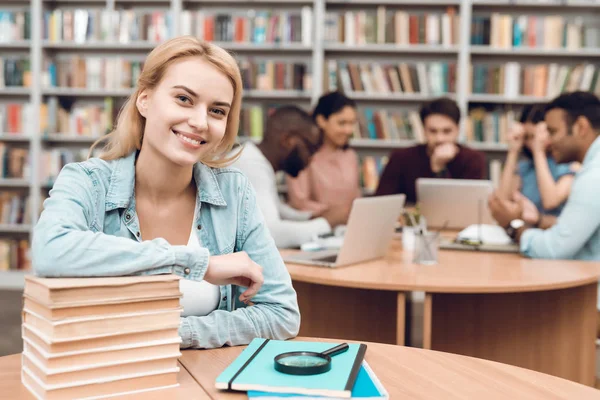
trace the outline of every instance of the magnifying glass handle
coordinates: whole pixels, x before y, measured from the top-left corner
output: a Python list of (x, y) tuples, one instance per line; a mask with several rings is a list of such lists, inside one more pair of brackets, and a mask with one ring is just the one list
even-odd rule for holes
[(326, 355), (331, 357), (344, 352), (348, 350), (350, 346), (346, 343), (344, 343), (337, 346), (323, 352), (320, 354)]

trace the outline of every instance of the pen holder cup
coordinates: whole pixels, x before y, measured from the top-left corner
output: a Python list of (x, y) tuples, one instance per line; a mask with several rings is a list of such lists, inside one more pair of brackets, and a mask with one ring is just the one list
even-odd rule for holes
[(439, 240), (439, 232), (429, 232), (427, 233), (415, 233), (414, 240), (414, 249), (413, 262), (417, 264), (430, 265), (437, 264), (438, 260)]

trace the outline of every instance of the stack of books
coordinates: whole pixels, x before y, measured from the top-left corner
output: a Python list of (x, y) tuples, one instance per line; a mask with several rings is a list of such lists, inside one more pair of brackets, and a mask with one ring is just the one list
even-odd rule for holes
[(71, 278), (49, 279), (27, 276), (25, 282), (22, 332), (24, 343), (22, 359), (22, 383), (38, 398), (50, 399), (77, 398), (98, 398), (179, 386), (177, 381), (180, 339), (178, 332), (181, 316), (179, 277), (174, 275), (156, 275), (135, 277)]

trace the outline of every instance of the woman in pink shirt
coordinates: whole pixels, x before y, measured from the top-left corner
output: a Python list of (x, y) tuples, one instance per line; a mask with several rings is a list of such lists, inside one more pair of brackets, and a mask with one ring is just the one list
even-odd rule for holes
[(313, 118), (321, 130), (323, 142), (321, 147), (313, 156), (309, 166), (302, 171), (296, 179), (287, 175), (288, 197), (289, 204), (297, 209), (312, 211), (314, 216), (320, 215), (335, 207), (343, 207), (346, 222), (353, 200), (360, 196), (359, 177), (359, 164), (356, 152), (349, 148), (349, 141), (353, 133), (357, 120), (356, 106), (355, 102), (339, 92), (332, 92), (321, 96), (313, 112)]

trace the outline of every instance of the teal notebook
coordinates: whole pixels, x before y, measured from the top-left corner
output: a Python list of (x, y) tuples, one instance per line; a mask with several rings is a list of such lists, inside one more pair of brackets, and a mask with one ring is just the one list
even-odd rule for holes
[(321, 352), (329, 349), (341, 343), (282, 341), (256, 338), (248, 346), (219, 376), (216, 381), (216, 388), (243, 391), (258, 391), (276, 393), (286, 393), (346, 398), (350, 398), (367, 346), (363, 344), (349, 344), (349, 349), (345, 352), (332, 357), (332, 367), (330, 371), (321, 374), (301, 376), (284, 374), (275, 370), (274, 365), (274, 358), (281, 353), (296, 351), (310, 351)]
[[(358, 399), (385, 400), (389, 399), (389, 395), (379, 380), (366, 361), (363, 361), (351, 394), (351, 399)], [(320, 396), (314, 396), (298, 394), (284, 393), (273, 393), (254, 391), (249, 391), (247, 394), (250, 400), (276, 400), (280, 399), (293, 400), (325, 400), (323, 399), (335, 400), (335, 398)]]

